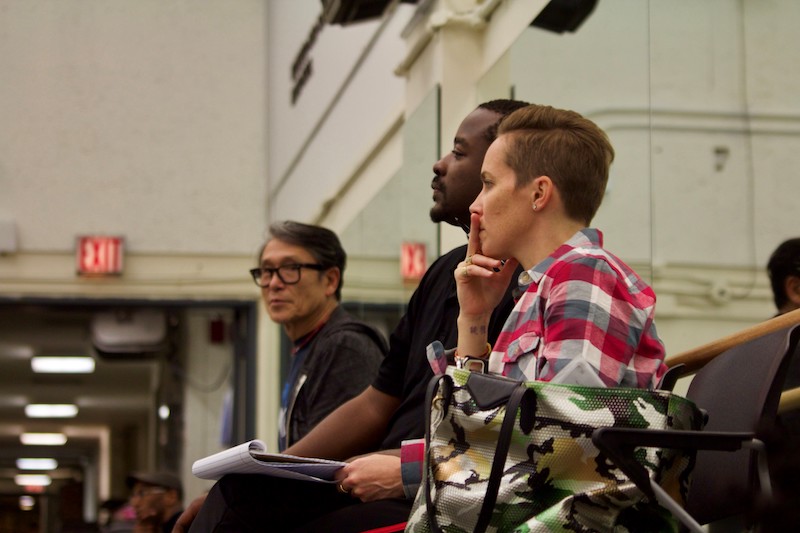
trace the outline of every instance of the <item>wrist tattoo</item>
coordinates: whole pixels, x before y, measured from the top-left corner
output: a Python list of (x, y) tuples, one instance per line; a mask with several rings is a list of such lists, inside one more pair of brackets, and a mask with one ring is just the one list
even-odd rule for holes
[(484, 335), (487, 333), (487, 329), (485, 325), (480, 325), (482, 326), (471, 326), (469, 329), (470, 333), (474, 335)]

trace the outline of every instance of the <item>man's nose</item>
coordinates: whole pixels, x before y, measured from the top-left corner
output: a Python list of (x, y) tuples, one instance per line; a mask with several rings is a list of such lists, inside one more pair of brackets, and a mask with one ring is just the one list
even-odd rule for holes
[(442, 176), (446, 172), (446, 168), (445, 159), (444, 157), (440, 159), (433, 165), (433, 171), (436, 176)]

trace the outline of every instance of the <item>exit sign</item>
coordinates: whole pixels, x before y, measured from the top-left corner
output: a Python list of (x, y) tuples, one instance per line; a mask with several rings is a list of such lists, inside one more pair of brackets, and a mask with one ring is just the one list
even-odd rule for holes
[(420, 281), (426, 270), (426, 247), (424, 243), (414, 242), (403, 242), (401, 245), (401, 275), (405, 281)]
[(85, 276), (95, 276), (118, 275), (122, 274), (124, 241), (124, 237), (104, 236), (82, 236), (77, 238), (77, 274)]

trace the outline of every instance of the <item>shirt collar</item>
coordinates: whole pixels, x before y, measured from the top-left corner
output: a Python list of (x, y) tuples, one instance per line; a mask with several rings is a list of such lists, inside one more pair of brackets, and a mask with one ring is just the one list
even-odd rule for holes
[(570, 239), (556, 249), (553, 253), (529, 270), (521, 272), (518, 278), (519, 287), (523, 290), (532, 283), (538, 284), (541, 279), (552, 264), (568, 253), (577, 248), (594, 247), (598, 247), (602, 246), (603, 239), (602, 232), (594, 228), (585, 228), (575, 233)]

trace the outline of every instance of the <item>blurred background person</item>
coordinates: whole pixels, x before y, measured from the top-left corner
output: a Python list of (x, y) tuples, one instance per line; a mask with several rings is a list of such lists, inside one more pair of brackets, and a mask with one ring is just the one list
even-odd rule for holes
[[(783, 242), (774, 250), (769, 259), (766, 268), (770, 280), (777, 317), (800, 308), (800, 238), (791, 238)], [(800, 410), (794, 410), (780, 413), (779, 412), (776, 430), (793, 435), (800, 435)], [(783, 390), (789, 390), (800, 386), (800, 361), (796, 353), (790, 362), (785, 379)]]
[(182, 510), (183, 487), (179, 477), (167, 472), (135, 472), (129, 475), (127, 479), (128, 485), (131, 489), (130, 502), (136, 513), (136, 521), (135, 526), (131, 531), (139, 533), (167, 533), (171, 532), (176, 521)]
[(793, 238), (783, 242), (773, 252), (767, 264), (767, 270), (770, 280), (775, 304), (778, 315), (786, 313), (800, 308), (800, 238)]
[[(772, 498), (765, 502), (754, 502), (754, 514), (762, 532), (780, 532), (795, 529), (800, 520), (800, 458), (797, 451), (800, 440), (800, 410), (791, 410), (779, 413), (774, 427), (759, 428), (759, 437), (765, 442), (770, 468), (770, 473), (774, 493)], [(772, 253), (766, 267), (770, 281), (776, 309), (776, 317), (800, 308), (800, 238), (791, 238), (781, 243)], [(783, 390), (789, 390), (800, 386), (800, 362), (797, 350), (789, 364)]]
[(131, 505), (129, 499), (113, 498), (103, 502), (98, 513), (98, 523), (101, 533), (125, 533), (133, 531), (136, 521), (136, 516), (135, 511)]

